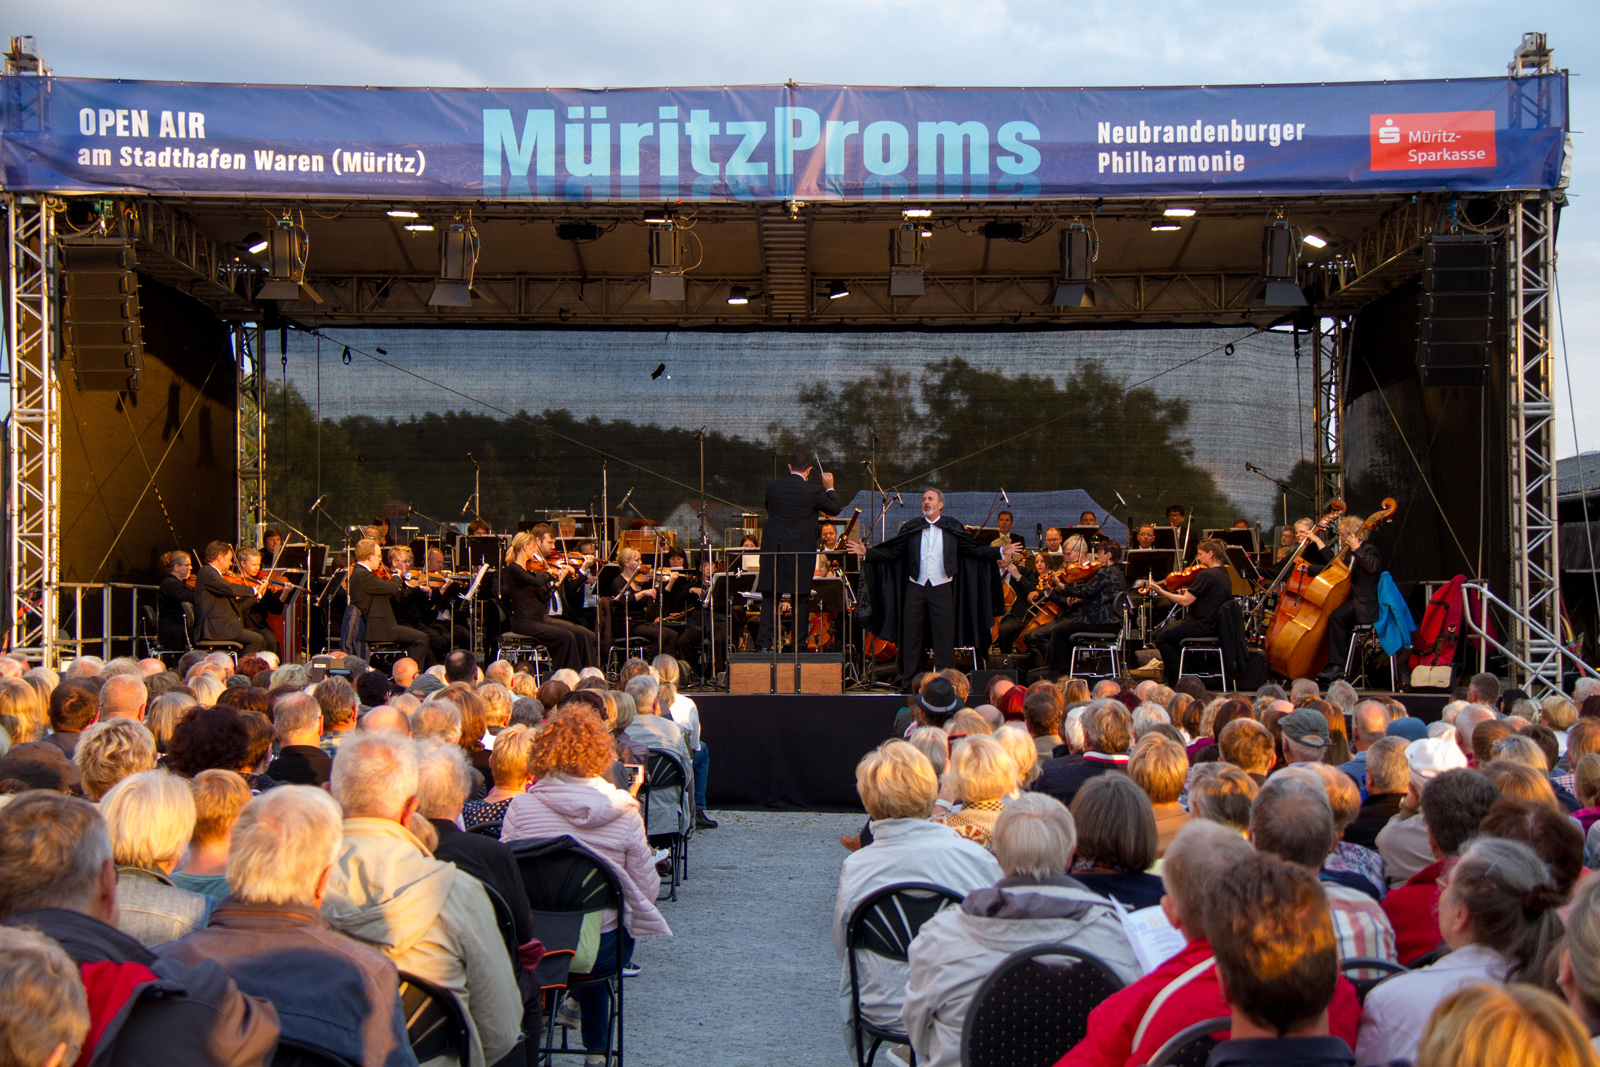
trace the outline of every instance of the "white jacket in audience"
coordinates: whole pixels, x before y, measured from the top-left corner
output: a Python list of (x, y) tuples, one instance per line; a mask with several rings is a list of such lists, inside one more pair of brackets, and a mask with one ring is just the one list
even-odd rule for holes
[(1428, 1019), (1439, 1002), (1459, 988), (1481, 982), (1502, 983), (1510, 968), (1509, 960), (1493, 949), (1477, 944), (1467, 944), (1447, 955), (1432, 965), (1388, 979), (1373, 988), (1365, 1000), (1356, 1050), (1356, 1064), (1385, 1064), (1395, 1060), (1410, 1061), (1415, 1059), (1421, 1035)]
[[(902, 818), (872, 821), (873, 842), (845, 859), (840, 878), (833, 923), (833, 944), (841, 964), (840, 993), (841, 1018), (847, 1045), (853, 1048), (854, 1040), (851, 1025), (851, 989), (845, 938), (846, 925), (856, 906), (873, 892), (899, 882), (921, 882), (942, 886), (963, 895), (993, 885), (1003, 874), (992, 853), (949, 828), (923, 819)], [(857, 966), (863, 1016), (874, 1024), (898, 1030), (908, 975), (907, 965), (865, 951), (858, 953)]]

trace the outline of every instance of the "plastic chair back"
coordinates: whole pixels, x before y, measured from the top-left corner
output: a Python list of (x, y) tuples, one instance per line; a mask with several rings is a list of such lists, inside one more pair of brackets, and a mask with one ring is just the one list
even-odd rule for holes
[(1408, 972), (1408, 968), (1394, 961), (1380, 958), (1352, 957), (1339, 961), (1339, 971), (1354, 987), (1358, 1000), (1363, 1006), (1367, 996), (1374, 987), (1391, 977)]
[(961, 1063), (974, 1067), (1050, 1067), (1085, 1036), (1089, 1013), (1124, 984), (1107, 963), (1096, 955), (1066, 945), (1050, 944), (1024, 949), (1005, 958), (977, 990), (970, 1003), (963, 1026)]
[(1195, 1023), (1174, 1035), (1157, 1050), (1148, 1062), (1147, 1067), (1205, 1067), (1212, 1051), (1220, 1041), (1214, 1035), (1219, 1032), (1231, 1034), (1231, 1017), (1221, 1016)]
[(399, 975), (399, 993), (411, 1048), (419, 1063), (438, 1057), (449, 1057), (460, 1063), (468, 1062), (470, 1046), (470, 1034), (459, 1003), (450, 993), (425, 980), (402, 971)]

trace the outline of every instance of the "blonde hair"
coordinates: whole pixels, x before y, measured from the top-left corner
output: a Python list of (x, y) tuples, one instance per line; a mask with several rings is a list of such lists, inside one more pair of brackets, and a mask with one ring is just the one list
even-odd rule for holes
[(924, 726), (912, 731), (906, 740), (926, 756), (936, 775), (942, 775), (948, 767), (949, 759), (949, 736), (942, 728)]
[(1045, 794), (1028, 792), (1014, 799), (1000, 813), (992, 829), (990, 845), (1005, 876), (1044, 878), (1065, 874), (1077, 844), (1077, 833), (1073, 816), (1058, 800)]
[(167, 692), (151, 700), (147, 708), (145, 725), (154, 737), (158, 752), (164, 752), (176, 727), (199, 704), (194, 698), (185, 693)]
[(218, 698), (225, 689), (225, 684), (212, 673), (208, 671), (202, 673), (189, 683), (189, 688), (194, 692), (197, 703), (203, 707), (210, 707), (215, 705)]
[(83, 733), (75, 749), (73, 760), (80, 773), (84, 794), (90, 801), (98, 801), (118, 782), (130, 775), (150, 770), (155, 766), (156, 746), (154, 737), (142, 723), (126, 718), (115, 718), (89, 726)]
[(8, 994), (0, 1001), (0, 1063), (33, 1065), (46, 1063), (58, 1047), (64, 1047), (63, 1065), (75, 1063), (87, 1038), (90, 1016), (85, 990), (78, 966), (55, 941), (30, 928), (0, 928), (0, 985)]
[(518, 672), (513, 675), (509, 687), (510, 691), (517, 697), (537, 697), (538, 685), (533, 676), (525, 672)]
[(629, 547), (624, 547), (618, 552), (617, 559), (618, 564), (625, 568), (630, 562), (637, 560), (642, 560), (642, 555), (639, 550)]
[(1000, 744), (1016, 766), (1019, 786), (1029, 786), (1040, 774), (1038, 763), (1038, 748), (1033, 738), (1025, 728), (1015, 723), (1008, 723), (995, 730), (992, 738)]
[(335, 862), (342, 844), (342, 817), (338, 804), (322, 790), (311, 786), (283, 785), (263, 793), (245, 804), (235, 823), (229, 847), (227, 878), (232, 895), (247, 904), (287, 904), (312, 902), (321, 873)]
[(515, 725), (506, 728), (497, 737), (489, 759), (495, 786), (509, 788), (521, 788), (531, 775), (530, 764), (532, 749), (536, 731), (528, 726)]
[(1564, 731), (1570, 728), (1577, 720), (1578, 710), (1573, 701), (1565, 696), (1558, 694), (1546, 698), (1542, 705), (1540, 719), (1555, 730)]
[(504, 727), (509, 722), (513, 699), (511, 691), (501, 684), (494, 682), (486, 682), (478, 688), (477, 693), (484, 702), (486, 724), (491, 727)]
[(201, 771), (190, 780), (190, 787), (195, 801), (196, 821), (191, 841), (196, 846), (222, 840), (227, 837), (244, 806), (250, 801), (252, 794), (249, 786), (241, 775), (233, 771), (213, 768)]
[(1530, 984), (1514, 983), (1504, 986), (1482, 983), (1456, 990), (1440, 1001), (1426, 1023), (1413, 1067), (1594, 1067), (1598, 1062), (1587, 1033), (1565, 1004), (1549, 993)]
[(1184, 790), (1189, 770), (1189, 762), (1183, 745), (1160, 734), (1151, 733), (1142, 738), (1135, 746), (1128, 765), (1128, 773), (1147, 795), (1153, 804), (1166, 804), (1175, 803)]
[(4, 729), (13, 745), (35, 741), (41, 736), (46, 719), (45, 706), (36, 687), (23, 678), (9, 677), (0, 680), (0, 729)]
[(948, 723), (948, 732), (953, 735), (962, 735), (975, 736), (992, 734), (995, 727), (975, 711), (967, 708), (962, 708), (951, 717)]
[(196, 817), (195, 804), (188, 784), (184, 779), (163, 770), (150, 770), (126, 777), (110, 789), (101, 800), (99, 807), (105, 820), (116, 865), (149, 869), (178, 864), (192, 838)]
[(926, 819), (931, 815), (938, 792), (938, 781), (926, 756), (904, 740), (888, 740), (862, 757), (856, 768), (857, 790), (872, 820), (900, 818)]
[(1365, 536), (1363, 529), (1366, 523), (1358, 516), (1347, 515), (1339, 519), (1337, 529), (1340, 537), (1349, 536), (1354, 536), (1360, 541), (1365, 541)]
[(507, 563), (514, 562), (528, 544), (536, 539), (531, 531), (523, 530), (514, 535), (507, 550), (505, 559)]
[(1005, 796), (1016, 790), (1018, 779), (1016, 764), (1001, 743), (986, 734), (968, 736), (952, 748), (949, 769), (957, 788), (959, 799), (964, 803), (994, 800)]

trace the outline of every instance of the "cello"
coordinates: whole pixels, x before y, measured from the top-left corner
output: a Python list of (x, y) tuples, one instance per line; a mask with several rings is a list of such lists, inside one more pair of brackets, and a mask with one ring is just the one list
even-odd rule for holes
[[(838, 619), (838, 612), (811, 612), (806, 644), (809, 652), (821, 652), (831, 647), (836, 639), (835, 629)], [(836, 543), (843, 544), (853, 532), (862, 510), (857, 507)], [(842, 576), (842, 570), (836, 562), (829, 561), (829, 576)]]
[[(1264, 649), (1269, 665), (1280, 674), (1290, 679), (1314, 677), (1327, 658), (1327, 626), (1330, 615), (1348, 599), (1351, 589), (1348, 548), (1341, 546), (1339, 554), (1317, 575), (1310, 575), (1309, 565), (1297, 560), (1294, 573), (1286, 585), (1264, 643)], [(1394, 514), (1398, 505), (1394, 498), (1384, 498), (1381, 509), (1365, 519), (1361, 530), (1366, 535)]]

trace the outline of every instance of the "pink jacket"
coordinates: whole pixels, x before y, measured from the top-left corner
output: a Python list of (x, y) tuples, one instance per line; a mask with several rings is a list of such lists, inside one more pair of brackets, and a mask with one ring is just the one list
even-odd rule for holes
[(624, 898), (623, 926), (634, 939), (671, 935), (671, 931), (655, 904), (662, 880), (655, 868), (636, 799), (602, 780), (546, 777), (512, 800), (502, 821), (502, 842), (569, 836), (604, 859), (619, 880)]

